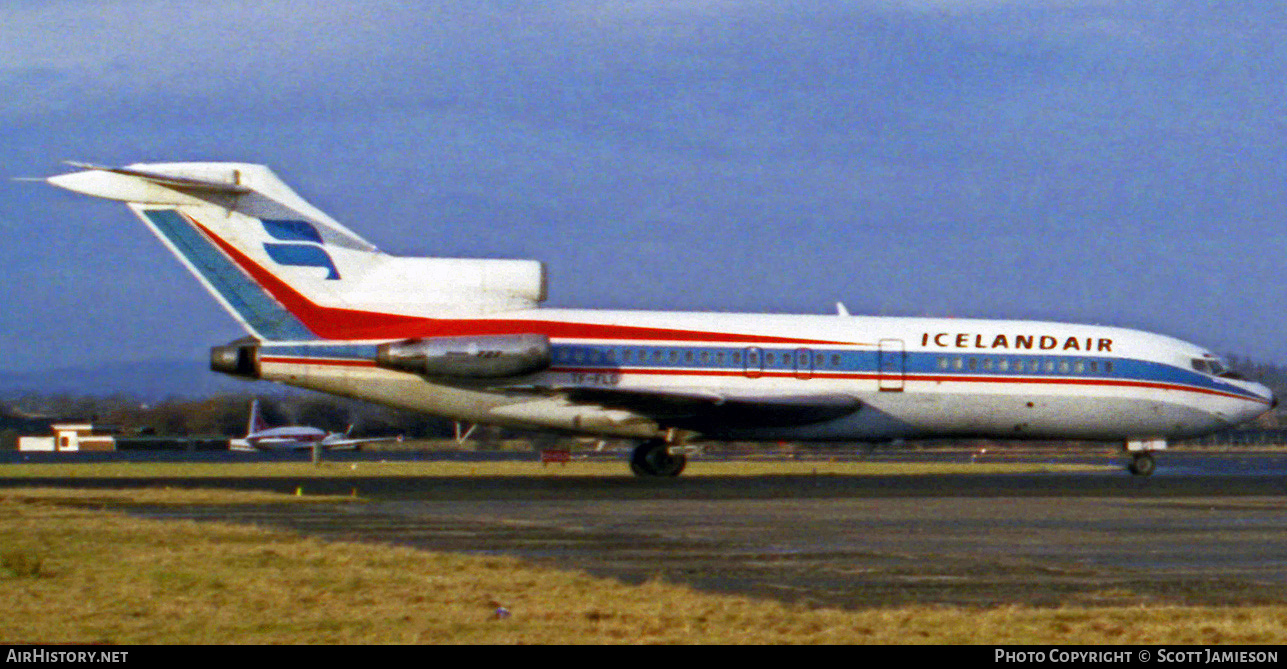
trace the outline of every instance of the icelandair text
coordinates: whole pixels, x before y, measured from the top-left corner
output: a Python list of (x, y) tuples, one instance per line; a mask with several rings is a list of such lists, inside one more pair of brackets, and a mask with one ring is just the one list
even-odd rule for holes
[(1004, 350), (1052, 350), (1094, 352), (1112, 352), (1113, 339), (1109, 338), (1081, 337), (1071, 336), (1065, 337), (1046, 335), (955, 333), (931, 333), (927, 332), (922, 335), (921, 347), (936, 346), (940, 348)]

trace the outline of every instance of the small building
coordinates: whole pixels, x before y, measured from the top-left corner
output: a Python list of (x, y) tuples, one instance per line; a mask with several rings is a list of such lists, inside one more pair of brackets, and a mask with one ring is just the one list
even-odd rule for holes
[(55, 436), (49, 437), (24, 436), (18, 438), (18, 450), (25, 451), (62, 452), (93, 451), (115, 451), (115, 437), (108, 435), (94, 435), (92, 423), (62, 423), (51, 425)]

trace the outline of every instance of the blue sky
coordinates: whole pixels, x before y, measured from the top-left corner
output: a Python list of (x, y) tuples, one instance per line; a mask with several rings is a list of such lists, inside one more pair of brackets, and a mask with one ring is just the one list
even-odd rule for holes
[[(61, 172), (63, 159), (115, 164), (145, 161), (230, 160), (267, 163), (303, 196), (391, 254), (543, 259), (550, 269), (550, 306), (827, 313), (842, 299), (853, 313), (1047, 319), (1141, 327), (1267, 362), (1287, 363), (1282, 203), (1287, 202), (1286, 16), (1278, 2), (947, 0), (794, 3), (681, 0), (535, 2), (4, 1), (0, 9), (0, 175), (45, 176)], [(0, 345), (6, 353), (0, 369), (21, 371), (123, 360), (204, 359), (208, 348), (243, 333), (123, 207), (32, 183), (0, 182)]]

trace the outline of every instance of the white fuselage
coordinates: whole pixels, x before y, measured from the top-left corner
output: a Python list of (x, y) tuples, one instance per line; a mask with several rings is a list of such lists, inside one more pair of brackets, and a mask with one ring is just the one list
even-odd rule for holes
[(329, 433), (316, 428), (301, 426), (289, 426), (267, 429), (248, 435), (245, 439), (249, 446), (262, 450), (287, 450), (311, 448), (315, 444), (323, 443)]
[(861, 440), (947, 436), (1131, 440), (1187, 437), (1217, 431), (1249, 420), (1270, 408), (1273, 394), (1262, 385), (1197, 371), (1191, 360), (1212, 356), (1197, 346), (1168, 337), (1122, 328), (1028, 321), (793, 315), (537, 309), (442, 323), (445, 333), (539, 332), (550, 335), (553, 365), (537, 374), (491, 383), (441, 382), (374, 366), (360, 343), (346, 347), (299, 344), (263, 348), (260, 361), (262, 378), (438, 414), (455, 420), (568, 430), (587, 434), (650, 437), (659, 429), (656, 421), (626, 409), (566, 402), (558, 397), (518, 392), (529, 388), (578, 389), (745, 398), (848, 395), (859, 401), (859, 409), (838, 418), (791, 426), (706, 426), (698, 432), (711, 438)]

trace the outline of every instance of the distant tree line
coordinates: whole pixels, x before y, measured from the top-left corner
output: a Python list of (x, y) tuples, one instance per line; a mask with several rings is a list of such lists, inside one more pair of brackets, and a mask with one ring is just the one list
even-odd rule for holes
[(401, 434), (409, 439), (454, 437), (455, 425), (451, 421), (415, 412), (398, 410), (362, 402), (313, 394), (256, 395), (245, 393), (220, 395), (202, 398), (171, 398), (155, 402), (146, 402), (127, 395), (89, 396), (27, 394), (9, 398), (0, 403), (0, 432), (5, 436), (0, 448), (15, 448), (17, 434), (46, 434), (50, 423), (76, 421), (92, 422), (96, 427), (125, 435), (206, 436), (237, 437), (246, 434), (251, 402), (258, 397), (264, 418), (271, 425), (308, 425), (331, 431), (345, 431), (352, 425), (354, 436), (381, 436)]

